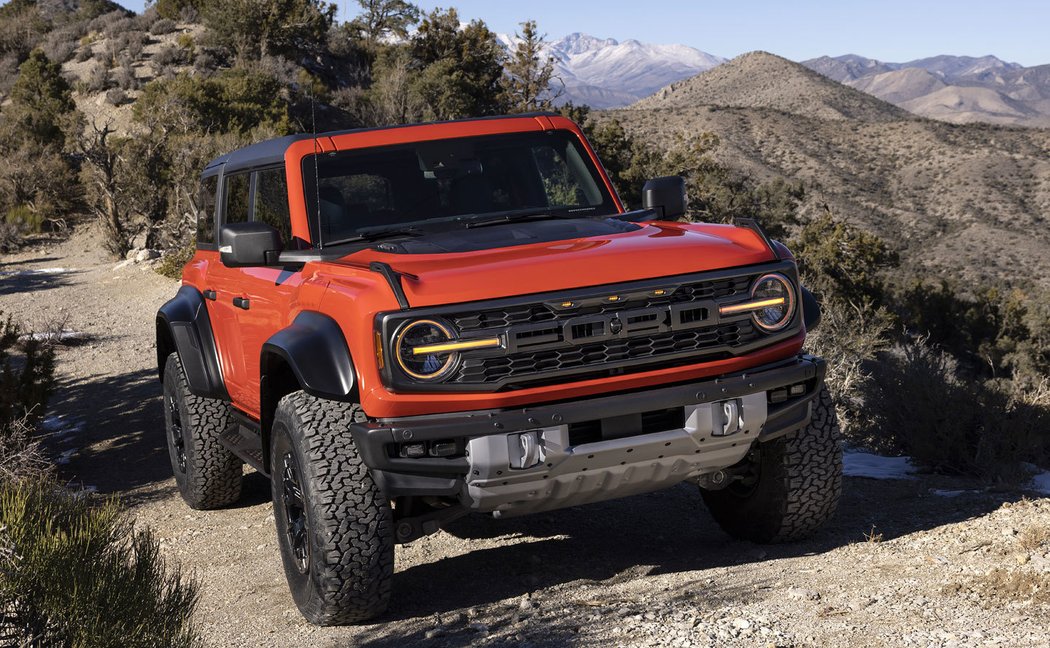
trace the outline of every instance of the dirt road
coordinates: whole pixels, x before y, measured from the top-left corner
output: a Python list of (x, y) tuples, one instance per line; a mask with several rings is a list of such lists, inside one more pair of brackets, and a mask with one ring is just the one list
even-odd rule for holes
[(73, 333), (59, 355), (60, 386), (51, 406), (52, 450), (68, 462), (60, 468), (65, 479), (124, 497), (140, 523), (156, 529), (168, 557), (176, 559), (204, 582), (199, 621), (210, 644), (217, 646), (606, 646), (1050, 646), (1050, 501), (932, 476), (893, 481), (847, 478), (841, 511), (825, 531), (809, 543), (767, 547), (728, 540), (711, 521), (694, 488), (683, 486), (652, 495), (507, 521), (478, 517), (461, 520), (448, 530), (398, 549), (394, 599), (389, 613), (376, 624), (344, 628), (313, 628), (302, 620), (288, 595), (277, 552), (267, 481), (249, 473), (242, 502), (227, 510), (203, 513), (186, 508), (176, 493), (165, 453), (153, 343), (154, 310), (175, 292), (176, 285), (140, 263), (121, 266), (103, 256), (93, 235), (81, 232), (61, 244), (0, 257), (0, 308), (39, 329), (59, 319)]

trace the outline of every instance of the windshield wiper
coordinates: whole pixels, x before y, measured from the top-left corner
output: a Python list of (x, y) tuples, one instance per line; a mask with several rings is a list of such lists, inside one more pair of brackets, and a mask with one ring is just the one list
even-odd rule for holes
[(468, 215), (464, 217), (464, 228), (470, 228), (544, 218), (545, 219), (566, 219), (587, 218), (587, 216), (568, 214), (557, 214), (552, 212), (550, 208), (538, 208), (530, 210), (518, 210)]

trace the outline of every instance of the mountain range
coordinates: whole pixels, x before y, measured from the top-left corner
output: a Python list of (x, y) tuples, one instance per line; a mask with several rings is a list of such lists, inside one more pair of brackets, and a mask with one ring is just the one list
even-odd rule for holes
[(940, 56), (903, 63), (888, 63), (851, 54), (837, 57), (822, 57), (805, 61), (803, 65), (841, 83), (881, 98), (918, 115), (955, 123), (983, 122), (999, 124), (1050, 127), (1050, 65), (1026, 67), (991, 56), (974, 57), (960, 56)]
[[(851, 54), (840, 56), (824, 56), (802, 62), (804, 66), (832, 80), (893, 104), (913, 114), (954, 123), (982, 122), (1007, 125), (1050, 127), (1050, 65), (1027, 67), (989, 55), (979, 57), (943, 55), (901, 63), (886, 62)], [(595, 108), (616, 108), (626, 106), (659, 92), (670, 92), (670, 86), (725, 63), (726, 59), (686, 45), (652, 45), (633, 40), (620, 41), (574, 33), (545, 45), (545, 52), (553, 59), (560, 103), (587, 104)], [(517, 40), (515, 36), (499, 35), (506, 47), (513, 47)], [(727, 96), (728, 105), (741, 101)]]
[[(693, 76), (723, 63), (725, 59), (685, 45), (659, 45), (645, 44), (635, 40), (618, 41), (614, 39), (603, 39), (580, 33), (573, 33), (559, 40), (545, 44), (544, 50), (554, 61), (554, 72), (560, 83), (555, 83), (555, 89), (561, 91), (559, 103), (587, 104), (594, 108), (610, 108), (630, 104), (673, 82)], [(500, 39), (509, 48), (518, 41), (515, 36), (499, 35)]]

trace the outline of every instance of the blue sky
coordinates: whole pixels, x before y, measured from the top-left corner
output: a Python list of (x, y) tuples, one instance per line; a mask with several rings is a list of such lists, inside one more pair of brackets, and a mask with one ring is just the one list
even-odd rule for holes
[[(622, 40), (632, 38), (651, 43), (683, 43), (726, 58), (760, 48), (797, 61), (825, 54), (855, 53), (886, 61), (905, 61), (939, 54), (980, 55), (991, 54), (1027, 65), (1050, 63), (1050, 2), (1033, 0), (1004, 0), (997, 2), (898, 0), (858, 3), (847, 0), (759, 0), (755, 1), (659, 0), (465, 0), (434, 2), (421, 0), (415, 3), (424, 8), (456, 6), (464, 19), (480, 18), (497, 32), (513, 32), (521, 21), (532, 18), (552, 40), (576, 31)], [(358, 4), (352, 0), (340, 0), (339, 18), (344, 21), (356, 15)], [(141, 11), (143, 0), (128, 0), (124, 5)]]

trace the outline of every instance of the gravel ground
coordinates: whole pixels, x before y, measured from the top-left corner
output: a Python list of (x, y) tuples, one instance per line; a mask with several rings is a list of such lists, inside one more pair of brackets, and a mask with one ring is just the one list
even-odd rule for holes
[(714, 525), (694, 488), (687, 486), (613, 502), (505, 521), (482, 517), (464, 518), (445, 531), (398, 548), (394, 599), (389, 613), (376, 624), (342, 628), (314, 628), (302, 621), (287, 591), (277, 552), (268, 482), (248, 473), (243, 501), (228, 510), (196, 513), (184, 505), (177, 494), (165, 454), (153, 340), (154, 310), (175, 292), (177, 284), (154, 273), (147, 264), (117, 264), (99, 254), (99, 240), (82, 231), (66, 241), (0, 257), (0, 311), (14, 315), (38, 332), (59, 327), (70, 332), (59, 356), (60, 387), (52, 403), (49, 441), (66, 480), (125, 498), (139, 523), (157, 530), (167, 557), (180, 562), (204, 583), (198, 623), (212, 646), (1050, 646), (1050, 499), (984, 489), (976, 484), (931, 475), (891, 482), (847, 477), (841, 512), (816, 539), (804, 543), (767, 547), (729, 540)]

